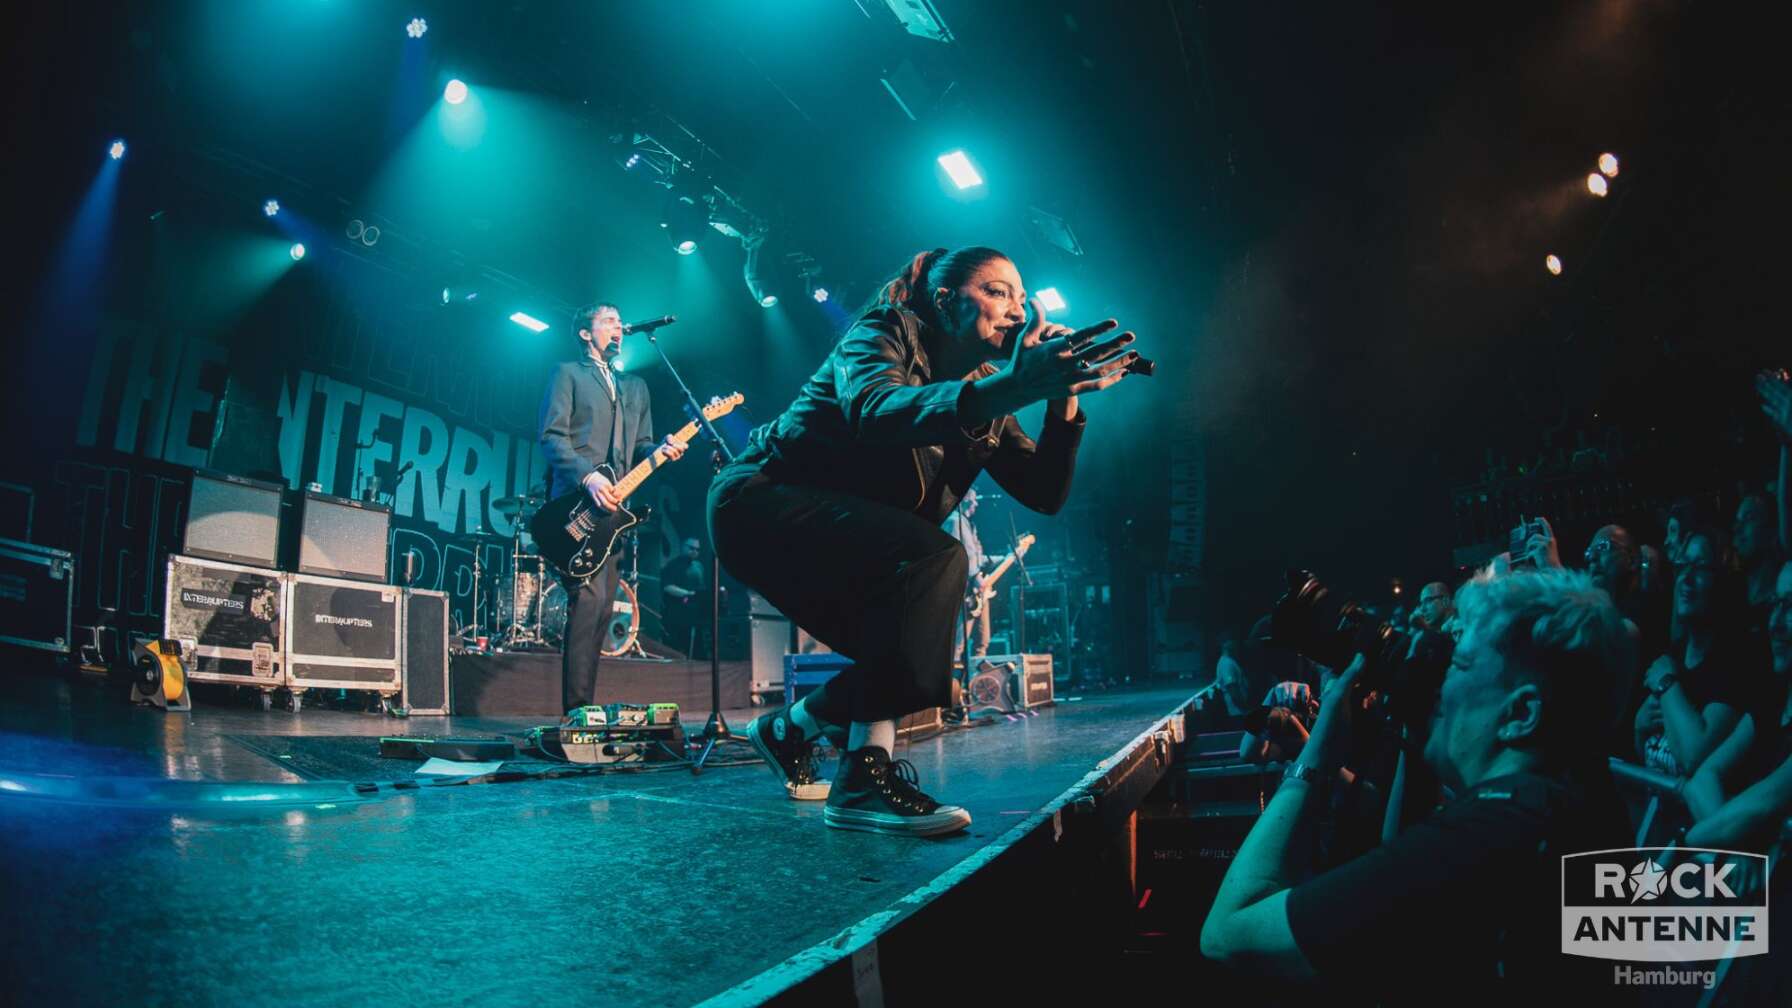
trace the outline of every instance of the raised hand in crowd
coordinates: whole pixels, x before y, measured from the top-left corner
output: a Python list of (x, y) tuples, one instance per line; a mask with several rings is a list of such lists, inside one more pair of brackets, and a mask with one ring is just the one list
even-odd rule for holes
[(1792, 442), (1792, 374), (1783, 368), (1760, 372), (1756, 379), (1755, 386), (1762, 410), (1782, 441)]
[(1526, 540), (1522, 556), (1538, 568), (1559, 568), (1563, 566), (1560, 556), (1558, 544), (1552, 528), (1547, 519), (1540, 516), (1530, 522), (1533, 530)]

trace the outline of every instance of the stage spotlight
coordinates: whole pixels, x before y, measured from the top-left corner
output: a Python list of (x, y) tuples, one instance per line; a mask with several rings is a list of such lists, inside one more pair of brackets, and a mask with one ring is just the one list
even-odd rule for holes
[(1066, 302), (1054, 286), (1038, 290), (1036, 295), (1042, 306), (1048, 312), (1062, 311), (1066, 306)]
[(1562, 260), (1557, 256), (1553, 254), (1548, 254), (1545, 261), (1546, 269), (1553, 275), (1561, 275), (1563, 268)]
[(274, 199), (268, 199), (264, 203), (262, 208), (265, 216), (272, 218), (278, 215), (281, 209), (278, 201)]
[(549, 328), (549, 324), (518, 310), (508, 318), (515, 323), (538, 333), (544, 331)]
[(451, 79), (445, 87), (443, 98), (448, 104), (458, 105), (464, 102), (468, 96), (468, 86), (458, 79)]
[(710, 230), (708, 226), (709, 216), (708, 207), (697, 198), (687, 195), (673, 195), (668, 200), (663, 210), (661, 225), (674, 248), (681, 255), (692, 254), (705, 234)]
[(776, 306), (779, 300), (776, 295), (768, 294), (764, 294), (759, 299), (760, 306), (764, 308), (768, 308)]
[(938, 157), (938, 162), (947, 173), (957, 187), (962, 190), (981, 185), (985, 181), (962, 150), (956, 150)]
[(406, 32), (409, 37), (413, 39), (419, 39), (427, 32), (428, 28), (426, 20), (422, 18), (414, 18), (406, 25)]
[(121, 139), (116, 139), (110, 145), (108, 152), (111, 159), (116, 160), (121, 159), (124, 155), (126, 151), (126, 143)]
[(1600, 155), (1598, 159), (1598, 166), (1601, 173), (1608, 177), (1616, 177), (1619, 172), (1619, 158), (1614, 154), (1607, 152)]
[(451, 288), (445, 287), (441, 291), (441, 303), (445, 306), (451, 302), (452, 296)]
[(812, 296), (817, 303), (826, 303), (829, 299), (829, 291), (824, 287), (817, 286), (812, 293)]
[(1609, 190), (1607, 180), (1604, 175), (1595, 172), (1588, 175), (1586, 181), (1587, 190), (1594, 195), (1600, 197), (1606, 196)]
[(305, 257), (306, 253), (306, 247), (301, 243), (294, 243), (289, 250), (289, 254), (292, 260), (299, 261)]

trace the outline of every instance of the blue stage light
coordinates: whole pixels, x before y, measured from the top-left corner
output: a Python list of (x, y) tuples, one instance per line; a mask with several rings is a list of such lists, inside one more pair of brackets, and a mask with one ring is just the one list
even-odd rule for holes
[(427, 21), (422, 18), (414, 18), (406, 25), (406, 32), (409, 37), (413, 39), (418, 39), (422, 37), (428, 29)]
[(112, 142), (109, 148), (108, 152), (111, 159), (116, 160), (121, 159), (124, 155), (126, 151), (126, 143), (121, 139), (117, 139)]
[(816, 287), (813, 292), (812, 296), (816, 302), (821, 303), (827, 302), (829, 298), (829, 293), (827, 289), (823, 287)]
[(264, 202), (263, 209), (264, 215), (271, 218), (277, 216), (281, 208), (279, 202), (274, 199), (269, 199)]
[(448, 104), (458, 105), (465, 101), (468, 95), (468, 88), (466, 84), (458, 79), (451, 79), (444, 90), (444, 99)]

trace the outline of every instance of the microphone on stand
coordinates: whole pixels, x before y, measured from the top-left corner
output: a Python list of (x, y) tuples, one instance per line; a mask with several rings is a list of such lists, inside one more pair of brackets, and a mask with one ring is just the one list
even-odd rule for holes
[(677, 319), (675, 315), (667, 315), (654, 319), (622, 325), (621, 330), (624, 335), (636, 332), (647, 332), (676, 323)]

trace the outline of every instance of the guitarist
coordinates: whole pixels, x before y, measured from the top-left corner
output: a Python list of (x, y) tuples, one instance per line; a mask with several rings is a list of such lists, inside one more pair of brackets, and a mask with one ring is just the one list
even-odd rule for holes
[[(1130, 333), (1112, 337), (1113, 319), (1078, 331), (1045, 321), (1008, 256), (986, 246), (920, 253), (880, 289), (779, 418), (753, 432), (746, 450), (712, 482), (708, 503), (712, 545), (724, 566), (804, 629), (855, 662), (791, 707), (755, 718), (745, 732), (793, 799), (826, 799), (822, 820), (829, 827), (906, 836), (940, 835), (968, 828), (970, 812), (935, 800), (922, 791), (912, 765), (892, 758), (898, 718), (950, 700), (951, 645), (969, 571), (965, 550), (939, 526), (982, 470), (1023, 506), (1053, 514), (1064, 505), (1085, 420), (1077, 399), (1121, 382), (1132, 359)], [(831, 785), (818, 777), (810, 744), (823, 733), (838, 740), (844, 753)], [(1037, 442), (1025, 433), (1012, 413), (1043, 401), (1045, 417)]]
[[(681, 457), (686, 447), (670, 436), (657, 446), (653, 438), (649, 388), (642, 378), (614, 370), (623, 335), (619, 312), (613, 303), (599, 302), (576, 313), (572, 327), (583, 353), (578, 360), (560, 363), (553, 370), (540, 408), (539, 440), (549, 468), (549, 499), (583, 488), (598, 506), (612, 512), (621, 506), (611, 480), (657, 450), (669, 461)], [(562, 578), (567, 597), (567, 620), (563, 653), (562, 708), (568, 711), (595, 702), (598, 662), (619, 574), (614, 556), (598, 573), (582, 581)]]

